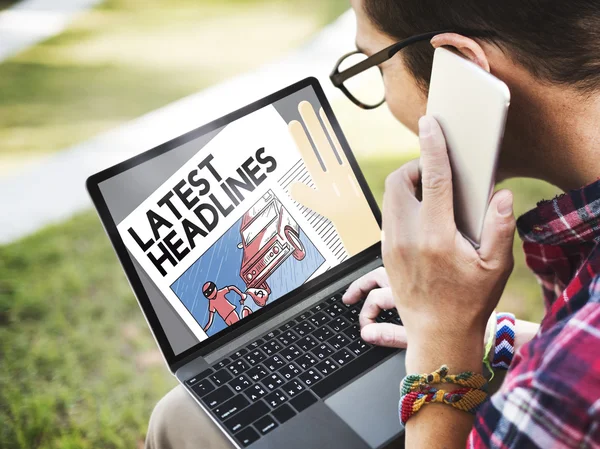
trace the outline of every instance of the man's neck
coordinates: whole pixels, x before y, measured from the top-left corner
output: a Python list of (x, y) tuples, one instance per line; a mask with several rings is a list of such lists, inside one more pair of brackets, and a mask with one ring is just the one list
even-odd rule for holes
[(561, 86), (542, 84), (537, 79), (520, 77), (513, 79), (511, 84), (513, 114), (509, 114), (509, 121), (506, 128), (511, 130), (505, 142), (506, 154), (502, 165), (510, 168), (511, 175), (542, 179), (566, 191), (579, 188), (600, 178), (600, 91), (585, 94), (574, 89)]

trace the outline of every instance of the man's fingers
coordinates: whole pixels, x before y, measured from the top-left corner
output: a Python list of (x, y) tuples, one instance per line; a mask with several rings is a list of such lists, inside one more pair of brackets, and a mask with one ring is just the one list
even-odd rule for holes
[(427, 220), (436, 227), (454, 224), (452, 177), (450, 164), (444, 135), (438, 123), (433, 117), (423, 116), (419, 121), (419, 128), (421, 152), (421, 178), (423, 202), (423, 212)]
[(399, 325), (388, 323), (374, 323), (367, 325), (361, 329), (361, 336), (363, 340), (371, 344), (382, 346), (397, 348), (406, 348), (407, 345), (406, 332), (404, 327)]
[(354, 304), (367, 297), (370, 291), (377, 288), (389, 287), (389, 280), (384, 267), (380, 267), (364, 275), (352, 283), (342, 297), (343, 302), (347, 304)]
[(393, 309), (395, 306), (391, 289), (392, 288), (380, 288), (372, 290), (368, 295), (360, 312), (359, 319), (360, 326), (363, 327), (371, 323), (374, 323), (382, 310)]
[(491, 200), (486, 214), (479, 252), (481, 259), (495, 267), (499, 265), (508, 268), (512, 268), (513, 244), (516, 222), (513, 210), (513, 194), (508, 190), (500, 190), (494, 194)]

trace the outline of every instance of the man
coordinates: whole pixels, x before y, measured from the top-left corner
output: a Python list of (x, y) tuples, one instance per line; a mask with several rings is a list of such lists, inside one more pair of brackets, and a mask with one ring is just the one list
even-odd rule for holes
[[(252, 312), (244, 303), (247, 295), (242, 292), (235, 286), (227, 286), (221, 289), (217, 289), (216, 284), (210, 280), (203, 285), (203, 295), (209, 300), (209, 319), (203, 330), (207, 333), (213, 323), (215, 313), (219, 314), (225, 323), (229, 326), (248, 316)], [(239, 316), (236, 310), (236, 306), (229, 301), (226, 296), (231, 290), (240, 296), (240, 303), (242, 310)]]
[[(440, 33), (429, 42), (413, 44), (380, 65), (386, 90), (386, 102), (397, 119), (416, 132), (420, 124), (422, 178), (414, 161), (389, 176), (384, 201), (384, 240), (382, 244), (386, 270), (378, 270), (353, 284), (343, 300), (350, 303), (367, 296), (361, 315), (362, 337), (369, 342), (407, 347), (407, 370), (411, 373), (431, 372), (445, 362), (453, 373), (468, 370), (481, 371), (485, 325), (501, 294), (512, 267), (511, 247), (515, 225), (510, 191), (497, 192), (490, 202), (480, 251), (475, 251), (456, 231), (452, 211), (451, 175), (443, 135), (435, 120), (423, 117), (434, 46), (449, 46), (504, 81), (511, 89), (512, 99), (498, 171), (499, 179), (520, 176), (545, 180), (570, 193), (541, 205), (519, 219), (518, 225), (529, 264), (542, 284), (547, 310), (539, 332), (534, 337), (531, 326), (517, 326), (517, 352), (501, 389), (473, 416), (442, 404), (427, 405), (407, 422), (406, 448), (444, 448), (600, 447), (600, 195), (600, 3), (596, 0), (503, 0), (351, 0), (357, 17), (357, 47), (368, 56), (409, 36), (440, 30), (480, 30), (494, 33), (482, 39), (465, 32)], [(150, 422), (148, 447), (227, 447), (227, 443), (179, 387), (158, 404)], [(396, 305), (406, 327), (396, 327), (372, 322), (379, 309)], [(177, 431), (195, 426), (177, 426), (183, 410), (204, 427), (184, 436)], [(416, 199), (417, 183), (422, 182), (422, 200)]]

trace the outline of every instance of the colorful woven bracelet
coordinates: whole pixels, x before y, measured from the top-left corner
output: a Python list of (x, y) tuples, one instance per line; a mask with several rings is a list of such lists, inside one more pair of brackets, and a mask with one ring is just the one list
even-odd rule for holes
[(470, 388), (483, 389), (487, 386), (487, 381), (483, 375), (469, 371), (454, 375), (448, 375), (448, 366), (442, 365), (439, 369), (429, 374), (418, 374), (408, 375), (403, 378), (400, 387), (400, 393), (402, 396), (412, 392), (418, 391), (428, 387), (432, 384), (450, 383)]
[(406, 425), (408, 419), (418, 412), (425, 404), (432, 403), (441, 403), (449, 405), (457, 409), (474, 414), (488, 397), (487, 393), (479, 389), (473, 388), (462, 388), (452, 391), (440, 390), (430, 387), (422, 391), (414, 391), (402, 396), (399, 403), (399, 414), (401, 425)]
[(508, 313), (499, 313), (497, 316), (497, 326), (493, 360), (491, 365), (493, 369), (508, 369), (514, 356), (515, 348), (515, 315)]

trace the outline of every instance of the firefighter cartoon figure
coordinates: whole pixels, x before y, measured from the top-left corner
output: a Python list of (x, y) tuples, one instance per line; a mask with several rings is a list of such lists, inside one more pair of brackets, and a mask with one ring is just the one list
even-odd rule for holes
[[(209, 300), (209, 318), (208, 322), (204, 328), (205, 333), (212, 326), (214, 319), (214, 314), (217, 313), (225, 322), (229, 326), (248, 316), (252, 312), (250, 308), (244, 305), (247, 295), (241, 291), (235, 286), (227, 286), (221, 289), (217, 289), (216, 284), (210, 281), (204, 284), (202, 289), (204, 296)], [(240, 304), (242, 309), (239, 315), (236, 310), (236, 306), (226, 298), (226, 294), (233, 291), (240, 296)]]

